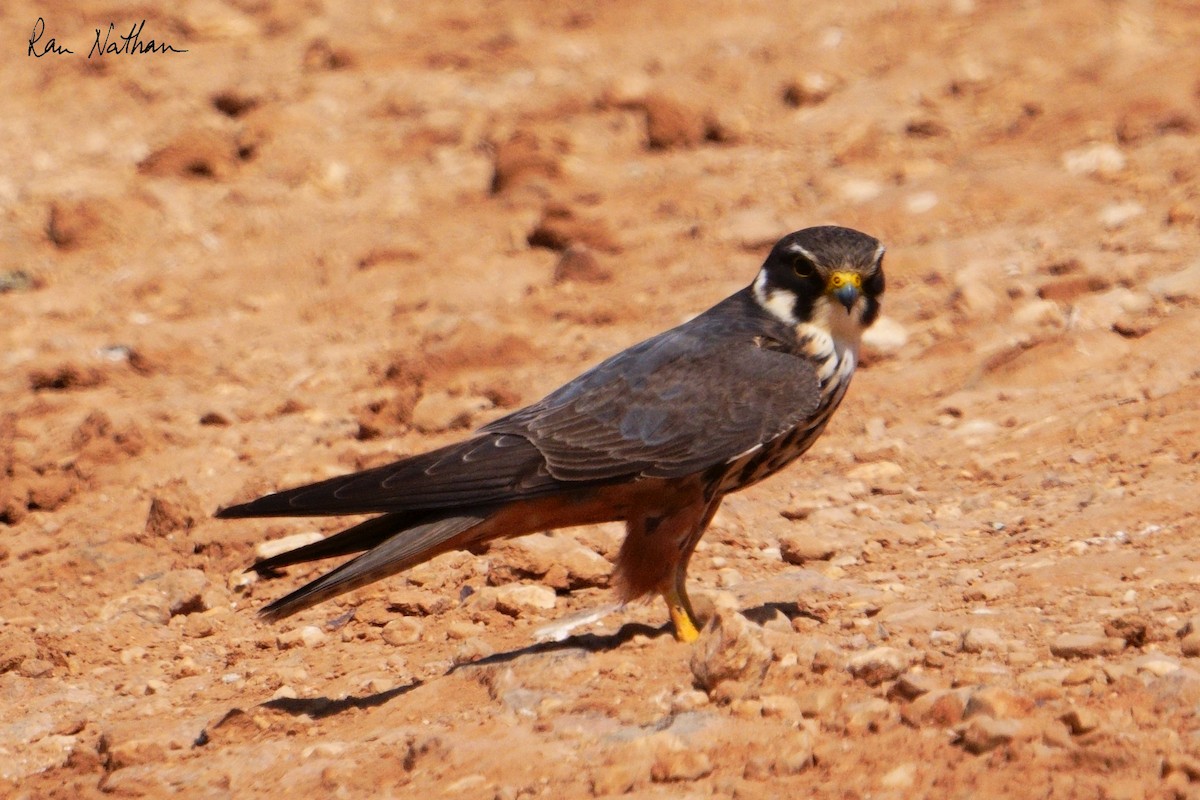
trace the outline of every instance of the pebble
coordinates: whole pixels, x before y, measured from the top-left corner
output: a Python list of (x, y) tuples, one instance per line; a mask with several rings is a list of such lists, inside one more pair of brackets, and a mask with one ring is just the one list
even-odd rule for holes
[(888, 647), (875, 647), (849, 657), (847, 668), (853, 676), (873, 686), (895, 679), (909, 667), (911, 660), (909, 656), (894, 648)]
[(784, 562), (796, 565), (802, 565), (811, 561), (828, 561), (836, 552), (836, 547), (826, 540), (812, 534), (798, 531), (789, 531), (780, 536), (779, 543), (780, 554)]
[(825, 101), (839, 87), (839, 80), (827, 74), (818, 72), (810, 72), (795, 77), (784, 84), (781, 94), (783, 101), (789, 105), (797, 108), (817, 105)]
[(1109, 230), (1114, 230), (1122, 227), (1131, 220), (1144, 214), (1146, 210), (1142, 204), (1137, 202), (1127, 202), (1123, 203), (1115, 203), (1107, 205), (1100, 210), (1098, 218), (1103, 227)]
[(32, 635), (24, 630), (6, 626), (0, 628), (0, 674), (16, 669), (25, 661), (36, 658), (38, 650), (38, 646)]
[(889, 698), (898, 698), (905, 701), (911, 701), (930, 692), (940, 688), (938, 682), (928, 674), (921, 672), (907, 672), (900, 676), (889, 690), (888, 694)]
[(596, 284), (611, 281), (612, 272), (601, 265), (594, 252), (584, 244), (572, 243), (562, 251), (554, 267), (553, 278), (554, 283), (570, 282)]
[(723, 683), (736, 683), (741, 693), (750, 694), (762, 686), (774, 652), (765, 642), (763, 630), (749, 621), (735, 609), (719, 605), (691, 650), (690, 667), (698, 686), (711, 694)]
[(695, 711), (708, 705), (710, 701), (708, 696), (705, 692), (697, 690), (688, 690), (680, 693), (672, 698), (670, 707), (673, 714), (677, 714)]
[(433, 433), (468, 427), (475, 414), (493, 407), (493, 402), (486, 397), (471, 395), (461, 395), (455, 396), (445, 392), (432, 392), (422, 396), (413, 408), (411, 416), (411, 425), (422, 433)]
[(782, 776), (798, 774), (812, 767), (814, 763), (814, 745), (812, 735), (806, 730), (801, 729), (789, 734), (781, 743), (780, 754), (775, 761), (775, 774)]
[(382, 627), (382, 638), (385, 643), (394, 646), (412, 644), (421, 640), (423, 634), (424, 624), (421, 620), (411, 617), (401, 617), (390, 620)]
[(671, 149), (692, 147), (703, 143), (706, 133), (706, 125), (704, 114), (680, 101), (664, 95), (651, 93), (642, 100), (641, 105), (646, 115), (647, 146), (651, 149)]
[(907, 345), (910, 337), (906, 327), (892, 318), (884, 316), (877, 320), (863, 333), (862, 344), (868, 353), (878, 356), (891, 356), (896, 354)]
[(1146, 289), (1152, 296), (1172, 302), (1177, 302), (1181, 300), (1200, 300), (1200, 261), (1183, 269), (1167, 275), (1151, 279), (1146, 283)]
[(1109, 176), (1117, 174), (1126, 167), (1126, 158), (1123, 152), (1113, 144), (1102, 143), (1069, 151), (1062, 156), (1062, 163), (1067, 172), (1074, 175), (1099, 176)]
[(630, 759), (599, 767), (593, 772), (591, 780), (592, 794), (597, 797), (618, 796), (628, 793), (639, 783), (645, 780), (648, 776), (648, 765), (637, 759)]
[(1136, 659), (1133, 663), (1138, 672), (1145, 672), (1160, 677), (1164, 677), (1181, 669), (1181, 664), (1175, 659), (1160, 653), (1149, 653)]
[(1119, 654), (1124, 649), (1125, 643), (1121, 638), (1092, 634), (1068, 634), (1059, 635), (1051, 644), (1050, 649), (1052, 654), (1060, 658), (1092, 658), (1102, 656)]
[(917, 698), (901, 709), (901, 717), (906, 723), (915, 727), (929, 726), (950, 727), (960, 722), (965, 708), (964, 692), (960, 690), (941, 689), (931, 691)]
[(984, 715), (973, 718), (960, 732), (957, 742), (968, 752), (975, 754), (984, 754), (1009, 743), (1021, 734), (1023, 727), (1020, 721), (1010, 719), (998, 720)]
[(1064, 723), (1073, 735), (1081, 735), (1089, 733), (1099, 727), (1100, 723), (1099, 716), (1093, 711), (1087, 708), (1077, 707), (1072, 707), (1057, 718)]
[(872, 488), (883, 487), (893, 484), (904, 475), (904, 469), (897, 463), (884, 460), (863, 464), (846, 471), (846, 479), (861, 481)]
[(554, 609), (557, 603), (557, 596), (554, 590), (545, 586), (524, 584), (512, 584), (498, 587), (496, 593), (496, 606), (499, 611), (513, 617), (526, 616), (537, 612)]
[(841, 699), (840, 693), (836, 689), (826, 688), (816, 688), (803, 691), (796, 696), (799, 711), (803, 717), (811, 719), (825, 717), (839, 706)]
[(800, 704), (794, 697), (783, 695), (774, 694), (761, 697), (761, 713), (764, 718), (778, 718), (786, 720), (799, 720), (802, 716)]
[[(260, 542), (255, 549), (255, 554), (259, 560), (265, 560), (300, 547), (320, 541), (325, 538), (324, 534), (314, 531), (299, 533), (277, 539)], [(250, 575), (254, 575), (257, 573), (244, 573)]]
[(967, 653), (978, 654), (986, 652), (1003, 652), (1006, 648), (1006, 642), (999, 632), (994, 629), (985, 627), (974, 627), (966, 630), (962, 636), (961, 645), (961, 651)]
[(1189, 657), (1195, 657), (1200, 656), (1200, 631), (1192, 631), (1183, 637), (1181, 641), (1181, 650), (1183, 655)]
[(964, 600), (971, 601), (992, 601), (1015, 595), (1017, 591), (1017, 585), (1011, 580), (996, 580), (974, 585), (964, 591)]
[(656, 753), (651, 770), (651, 779), (656, 782), (673, 782), (694, 781), (709, 775), (713, 770), (713, 764), (707, 754), (701, 751), (689, 749), (678, 743), (661, 746)]
[(1036, 704), (1032, 697), (998, 686), (986, 686), (973, 691), (963, 710), (963, 719), (970, 719), (982, 715), (998, 719), (1027, 717)]
[(879, 781), (882, 788), (901, 791), (910, 789), (915, 782), (918, 768), (916, 763), (908, 762), (895, 767), (884, 775)]
[(310, 625), (288, 631), (277, 636), (277, 647), (282, 650), (290, 649), (301, 646), (308, 647), (317, 647), (327, 639), (327, 635), (318, 627)]
[(1030, 332), (1034, 332), (1042, 330), (1059, 330), (1065, 327), (1066, 318), (1060, 305), (1052, 300), (1038, 299), (1031, 299), (1015, 308), (1009, 318), (1012, 324), (1019, 329)]

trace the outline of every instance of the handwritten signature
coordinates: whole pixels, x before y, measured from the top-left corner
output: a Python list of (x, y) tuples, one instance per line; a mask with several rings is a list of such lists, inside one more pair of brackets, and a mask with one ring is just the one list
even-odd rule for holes
[[(110, 23), (101, 40), (101, 29), (95, 29), (95, 40), (86, 58), (99, 57), (107, 55), (141, 55), (149, 53), (187, 53), (187, 49), (179, 49), (166, 42), (159, 42), (154, 39), (141, 40), (146, 23), (144, 19), (138, 23), (132, 25), (128, 34), (118, 36), (114, 39), (115, 24)], [(38, 58), (48, 55), (74, 54), (75, 51), (61, 44), (53, 37), (48, 38), (43, 45), (42, 40), (46, 30), (45, 19), (40, 16), (34, 24), (28, 43), (27, 56)]]

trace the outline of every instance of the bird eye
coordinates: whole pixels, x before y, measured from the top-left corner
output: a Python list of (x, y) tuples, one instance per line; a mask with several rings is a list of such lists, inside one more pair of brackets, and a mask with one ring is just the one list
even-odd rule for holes
[(796, 254), (793, 259), (792, 267), (793, 271), (798, 277), (805, 278), (809, 277), (813, 274), (814, 266), (809, 260), (802, 255)]

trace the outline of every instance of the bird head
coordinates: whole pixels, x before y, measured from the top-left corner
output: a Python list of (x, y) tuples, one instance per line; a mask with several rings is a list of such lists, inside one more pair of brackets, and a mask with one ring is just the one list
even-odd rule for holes
[(753, 286), (754, 296), (764, 308), (788, 324), (814, 323), (835, 332), (860, 333), (878, 317), (884, 285), (882, 260), (885, 248), (877, 239), (852, 229), (835, 226), (819, 226), (805, 229), (789, 234), (776, 244), (767, 258)]

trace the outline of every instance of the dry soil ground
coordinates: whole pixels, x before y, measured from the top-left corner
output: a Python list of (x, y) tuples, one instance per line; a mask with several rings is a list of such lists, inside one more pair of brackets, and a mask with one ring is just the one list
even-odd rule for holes
[[(1194, 551), (1200, 386), (1200, 12), (1187, 0), (864, 2), (363, 3), (197, 0), (164, 12), (147, 3), (15, 1), (0, 8), (4, 113), (0, 119), (0, 793), (9, 796), (370, 797), (1200, 797), (1200, 562)], [(889, 244), (886, 314), (841, 412), (803, 463), (728, 502), (692, 562), (693, 587), (717, 622), (695, 648), (672, 640), (659, 604), (617, 610), (559, 643), (537, 643), (546, 624), (608, 604), (607, 568), (621, 531), (600, 526), (454, 555), (269, 627), (253, 611), (316, 572), (302, 567), (256, 582), (241, 573), (267, 539), (335, 531), (340, 521), (214, 522), (218, 505), (443, 444), (746, 284), (775, 237), (826, 221), (862, 228)], [(141, 38), (188, 52), (87, 57), (97, 27), (123, 34), (145, 18)], [(40, 15), (48, 38), (75, 52), (31, 58), (25, 40)]]

